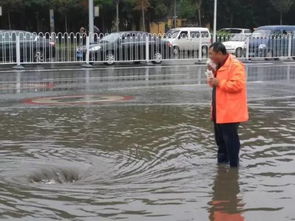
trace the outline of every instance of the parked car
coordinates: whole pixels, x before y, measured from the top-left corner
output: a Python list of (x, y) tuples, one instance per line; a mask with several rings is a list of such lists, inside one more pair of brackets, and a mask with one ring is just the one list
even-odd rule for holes
[[(102, 38), (96, 43), (90, 44), (89, 51), (89, 58), (91, 62), (102, 61), (110, 65), (114, 64), (117, 61), (122, 61), (138, 62), (146, 60), (146, 43), (148, 38), (149, 54), (149, 58), (152, 62), (157, 64), (161, 63), (163, 59), (169, 58), (172, 52), (172, 48), (170, 43), (166, 41), (160, 39), (158, 36), (152, 35), (146, 32), (133, 31), (125, 32), (115, 32), (107, 35)], [(86, 44), (77, 48), (77, 58), (85, 60), (86, 56), (87, 49)]]
[(55, 42), (45, 37), (40, 36), (35, 33), (25, 31), (13, 30), (0, 30), (0, 62), (16, 62), (16, 36), (19, 36), (20, 40), (20, 57), (21, 61), (26, 62), (41, 62), (47, 59), (55, 57)]
[(247, 35), (241, 34), (237, 34), (239, 35), (233, 35), (235, 36), (231, 37), (229, 41), (227, 41), (223, 42), (227, 50), (227, 52), (233, 54), (237, 57), (242, 57), (246, 55), (246, 45)]
[(277, 26), (262, 26), (256, 29), (251, 37), (249, 41), (249, 56), (252, 57), (276, 58), (283, 56), (287, 56), (288, 54), (289, 41), (289, 37), (291, 37), (291, 48), (292, 56), (295, 56), (295, 41), (294, 37), (295, 31), (295, 26), (279, 25)]
[(208, 51), (208, 49), (212, 41), (210, 32), (209, 32), (208, 28), (194, 27), (180, 27), (182, 28), (177, 28), (169, 30), (165, 35), (165, 39), (170, 42), (173, 47), (173, 51), (174, 55), (178, 56), (180, 52), (187, 51), (192, 51), (197, 52), (201, 47), (202, 53), (203, 55), (207, 55)]

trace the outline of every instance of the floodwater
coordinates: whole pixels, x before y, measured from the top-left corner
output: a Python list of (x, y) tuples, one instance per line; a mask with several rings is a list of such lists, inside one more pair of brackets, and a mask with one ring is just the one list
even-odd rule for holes
[(240, 169), (232, 169), (216, 164), (216, 151), (209, 114), (210, 90), (205, 83), (204, 67), (196, 65), (119, 67), (89, 69), (41, 70), (0, 72), (0, 157), (0, 219), (9, 220), (97, 220), (166, 221), (286, 221), (295, 220), (294, 202), (295, 198), (295, 68), (294, 64), (274, 63), (276, 64), (247, 64), (251, 121), (241, 126), (240, 131), (242, 143)]

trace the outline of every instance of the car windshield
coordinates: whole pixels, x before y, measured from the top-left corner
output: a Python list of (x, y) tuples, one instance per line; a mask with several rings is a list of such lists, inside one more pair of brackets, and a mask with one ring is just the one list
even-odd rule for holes
[(262, 30), (258, 30), (254, 31), (252, 36), (255, 37), (266, 37), (266, 36), (271, 34), (271, 30), (266, 30), (260, 29)]
[(224, 32), (234, 34), (238, 34), (242, 32), (242, 30), (240, 29), (221, 29), (220, 32)]
[(168, 38), (176, 38), (177, 37), (179, 32), (181, 31), (178, 30), (170, 30), (166, 33), (165, 37)]
[(107, 35), (100, 40), (100, 42), (114, 42), (120, 38), (121, 34), (119, 33), (114, 33)]
[(36, 39), (37, 35), (36, 33), (24, 32), (18, 32), (17, 34), (19, 35), (21, 40), (26, 40), (24, 39), (28, 40), (32, 40)]
[(236, 34), (238, 35), (235, 35), (229, 39), (232, 41), (245, 41), (247, 37), (246, 35), (240, 34)]

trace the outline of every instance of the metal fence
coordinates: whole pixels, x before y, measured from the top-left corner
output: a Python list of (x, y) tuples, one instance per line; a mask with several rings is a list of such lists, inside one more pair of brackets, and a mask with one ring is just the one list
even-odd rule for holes
[[(140, 32), (128, 32), (105, 34), (95, 34), (90, 36), (83, 33), (33, 33), (21, 31), (0, 31), (0, 64), (15, 64), (19, 65), (24, 64), (53, 63), (79, 63), (83, 64), (102, 63), (111, 64), (119, 62), (147, 62), (160, 63), (166, 60), (184, 60), (201, 61), (207, 59), (209, 46), (212, 42), (210, 34), (204, 35), (201, 33), (196, 35), (177, 36), (179, 37), (151, 34)], [(273, 35), (255, 36), (254, 34), (249, 36), (243, 35), (221, 35), (217, 36), (217, 41), (223, 42), (229, 52), (242, 59), (291, 59), (295, 58), (295, 36), (290, 34), (280, 35)]]

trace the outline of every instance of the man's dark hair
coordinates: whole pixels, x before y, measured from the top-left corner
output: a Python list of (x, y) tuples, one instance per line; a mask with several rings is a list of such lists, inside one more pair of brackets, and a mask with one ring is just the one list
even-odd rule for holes
[(228, 54), (227, 53), (226, 47), (220, 42), (213, 42), (215, 43), (211, 44), (209, 48), (213, 50), (213, 51), (218, 53), (219, 52), (220, 52), (224, 55)]

